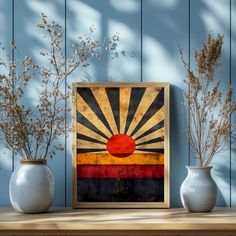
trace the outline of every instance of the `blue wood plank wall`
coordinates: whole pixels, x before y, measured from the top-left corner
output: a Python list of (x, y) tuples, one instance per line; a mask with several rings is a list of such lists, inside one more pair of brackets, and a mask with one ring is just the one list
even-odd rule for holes
[[(206, 0), (202, 1), (190, 1), (190, 62), (192, 66), (194, 57), (194, 52), (191, 48), (199, 48), (204, 40), (206, 40), (208, 33), (219, 33), (224, 34), (224, 44), (222, 50), (222, 67), (217, 71), (216, 76), (217, 78), (222, 80), (222, 90), (226, 91), (230, 83), (230, 1), (218, 0)], [(219, 187), (219, 192), (217, 201), (217, 205), (222, 206), (226, 205), (229, 206), (231, 205), (230, 188), (230, 176), (231, 172), (230, 165), (230, 150), (226, 150), (226, 151), (216, 156), (212, 163), (214, 166), (212, 173), (215, 180), (216, 180)], [(191, 157), (191, 163), (194, 163), (194, 159)]]
[[(222, 80), (222, 87), (225, 91), (229, 84), (236, 88), (236, 26), (236, 0), (91, 0), (0, 0), (0, 40), (7, 48), (10, 40), (15, 39), (18, 47), (15, 57), (28, 55), (33, 56), (40, 64), (46, 63), (38, 55), (39, 51), (48, 47), (41, 34), (35, 27), (40, 18), (40, 13), (43, 12), (61, 24), (66, 32), (64, 49), (67, 55), (71, 54), (70, 46), (72, 41), (76, 39), (77, 35), (86, 33), (91, 24), (96, 26), (96, 36), (100, 38), (116, 32), (120, 33), (119, 49), (124, 53), (118, 59), (114, 60), (105, 55), (98, 61), (93, 62), (88, 70), (78, 70), (71, 77), (67, 78), (67, 82), (89, 80), (93, 81), (154, 82), (167, 81), (171, 83), (171, 145), (170, 149), (171, 167), (171, 207), (177, 207), (181, 206), (179, 194), (180, 185), (186, 175), (185, 165), (194, 164), (194, 158), (191, 154), (188, 141), (184, 133), (186, 126), (185, 120), (187, 115), (182, 106), (183, 99), (182, 92), (185, 88), (183, 81), (185, 74), (179, 56), (177, 45), (180, 44), (184, 50), (186, 59), (193, 65), (193, 48), (199, 48), (209, 33), (215, 34), (220, 33), (225, 34), (222, 59), (222, 66), (216, 76)], [(236, 138), (232, 133), (230, 146), (228, 150), (217, 156), (213, 163), (214, 165), (213, 175), (219, 187), (219, 196), (217, 202), (217, 206), (236, 206)], [(65, 152), (58, 153), (55, 158), (49, 161), (49, 165), (56, 177), (56, 193), (55, 206), (71, 206), (71, 137), (66, 135), (58, 141), (67, 143)], [(17, 166), (19, 162), (18, 157), (13, 157), (12, 153), (0, 146), (0, 206), (9, 206), (8, 184), (11, 173)], [(36, 78), (27, 91), (25, 103), (35, 106), (37, 97), (38, 83)], [(233, 129), (235, 129), (236, 119), (236, 113), (232, 118)], [(70, 120), (70, 115), (66, 118)]]

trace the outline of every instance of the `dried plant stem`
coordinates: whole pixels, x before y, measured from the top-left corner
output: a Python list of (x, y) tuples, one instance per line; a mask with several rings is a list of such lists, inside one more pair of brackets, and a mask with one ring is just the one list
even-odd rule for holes
[(192, 70), (186, 62), (185, 62), (182, 48), (180, 51), (181, 59), (187, 73), (188, 79), (184, 81), (188, 87), (188, 91), (184, 93), (186, 107), (189, 111), (189, 118), (187, 134), (191, 145), (196, 156), (197, 165), (202, 166), (208, 166), (211, 162), (215, 155), (225, 150), (228, 140), (229, 134), (231, 130), (230, 114), (236, 110), (236, 106), (232, 99), (233, 90), (231, 86), (228, 89), (224, 101), (222, 101), (222, 93), (220, 90), (220, 81), (214, 83), (215, 70), (220, 66), (219, 62), (221, 57), (221, 51), (223, 43), (223, 36), (219, 35), (214, 39), (210, 34), (206, 43), (205, 42), (199, 52), (195, 51), (195, 64), (196, 62), (195, 70)]
[[(0, 72), (0, 136), (7, 148), (12, 150), (24, 159), (42, 159), (51, 158), (57, 153), (55, 152), (64, 150), (64, 144), (54, 142), (64, 134), (65, 129), (70, 130), (70, 125), (66, 120), (65, 116), (70, 110), (69, 106), (70, 88), (67, 84), (65, 85), (65, 79), (80, 67), (86, 68), (90, 65), (89, 62), (90, 58), (100, 58), (100, 54), (104, 52), (114, 53), (116, 56), (116, 47), (119, 40), (118, 34), (115, 34), (111, 37), (106, 37), (101, 41), (92, 39), (92, 35), (96, 29), (92, 26), (89, 30), (89, 35), (78, 36), (78, 41), (73, 43), (72, 47), (73, 52), (66, 64), (63, 48), (63, 33), (60, 25), (53, 21), (49, 22), (47, 16), (42, 13), (42, 18), (37, 27), (44, 32), (44, 37), (49, 40), (49, 49), (39, 54), (48, 60), (47, 66), (41, 66), (33, 62), (32, 58), (26, 56), (24, 59), (18, 59), (14, 60), (8, 55), (6, 55), (7, 59), (5, 61), (0, 53), (0, 67), (4, 67), (9, 71), (6, 73)], [(37, 78), (40, 82), (40, 90), (38, 100), (38, 105), (35, 107), (25, 107), (23, 99), (25, 89), (33, 78)], [(12, 49), (16, 50), (16, 43), (12, 42)], [(0, 52), (5, 52), (4, 48), (0, 46)], [(65, 90), (62, 86), (66, 86), (66, 95)]]

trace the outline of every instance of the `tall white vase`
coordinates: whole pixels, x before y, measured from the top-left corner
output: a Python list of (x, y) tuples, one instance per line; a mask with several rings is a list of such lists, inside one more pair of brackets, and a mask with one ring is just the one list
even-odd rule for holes
[(187, 170), (188, 170), (188, 174), (186, 178), (183, 182), (181, 186), (180, 193), (182, 203), (185, 209), (189, 211), (190, 212), (208, 212), (212, 210), (214, 208), (217, 196), (217, 186), (211, 175), (211, 168), (213, 167), (194, 167), (186, 166)]
[(55, 180), (54, 176), (46, 164), (46, 160), (23, 160), (20, 164), (14, 171), (10, 179), (9, 189), (10, 199), (12, 205), (16, 211), (23, 213), (41, 213), (47, 211), (53, 203), (55, 192)]

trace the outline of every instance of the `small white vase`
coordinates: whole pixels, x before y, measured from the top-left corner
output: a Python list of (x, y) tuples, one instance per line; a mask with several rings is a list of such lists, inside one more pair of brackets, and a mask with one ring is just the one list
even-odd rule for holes
[(216, 202), (217, 194), (217, 186), (211, 175), (211, 168), (213, 167), (194, 167), (186, 166), (187, 170), (188, 170), (188, 174), (186, 178), (183, 182), (181, 186), (180, 193), (182, 203), (185, 209), (189, 211), (190, 212), (210, 212), (214, 207)]
[(19, 165), (14, 171), (11, 176), (9, 186), (10, 201), (15, 210), (22, 213), (40, 213), (45, 212), (49, 209), (53, 202), (55, 194), (55, 178), (54, 176), (46, 164), (46, 160), (22, 160)]

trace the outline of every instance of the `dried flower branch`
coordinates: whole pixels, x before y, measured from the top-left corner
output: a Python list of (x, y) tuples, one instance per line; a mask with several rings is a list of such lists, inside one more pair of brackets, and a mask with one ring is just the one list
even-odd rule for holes
[(223, 35), (218, 34), (216, 38), (214, 38), (210, 35), (208, 35), (208, 40), (203, 45), (199, 52), (195, 51), (195, 70), (193, 71), (186, 62), (183, 55), (183, 51), (181, 48), (180, 51), (181, 59), (187, 73), (188, 79), (184, 81), (188, 87), (188, 91), (184, 93), (186, 109), (189, 109), (189, 116), (187, 133), (192, 147), (196, 155), (197, 165), (202, 166), (208, 166), (216, 154), (224, 151), (227, 144), (229, 135), (231, 131), (230, 114), (236, 110), (236, 104), (232, 101), (233, 89), (230, 85), (223, 101), (222, 97), (223, 95), (220, 89), (221, 80), (214, 84), (214, 78), (216, 69), (220, 66), (221, 52), (223, 41)]
[[(106, 37), (101, 41), (92, 38), (95, 29), (93, 25), (89, 30), (89, 34), (84, 36), (79, 37), (77, 42), (72, 44), (73, 54), (66, 64), (63, 47), (64, 43), (63, 33), (60, 25), (53, 21), (49, 22), (47, 16), (42, 14), (41, 22), (36, 26), (45, 33), (45, 38), (49, 38), (49, 50), (44, 52), (40, 52), (40, 55), (46, 58), (49, 62), (47, 67), (38, 65), (30, 57), (26, 57), (22, 60), (18, 59), (14, 61), (8, 54), (6, 62), (0, 55), (0, 67), (4, 67), (6, 72), (0, 72), (0, 139), (4, 141), (6, 147), (17, 153), (24, 159), (42, 159), (51, 158), (59, 151), (64, 149), (64, 145), (55, 143), (56, 140), (64, 134), (65, 128), (69, 128), (69, 123), (65, 123), (65, 113), (70, 111), (69, 105), (70, 87), (65, 84), (65, 79), (74, 71), (79, 67), (88, 67), (90, 58), (99, 58), (102, 52), (106, 51), (111, 53), (116, 51), (117, 43), (119, 40), (119, 35), (115, 34), (111, 37)], [(41, 88), (37, 107), (31, 108), (25, 107), (23, 100), (24, 92), (30, 82), (34, 78), (39, 78)], [(13, 50), (16, 50), (16, 43), (12, 41), (11, 46)], [(1, 47), (1, 55), (5, 54), (5, 49)], [(63, 86), (67, 86), (67, 93), (64, 92)]]

